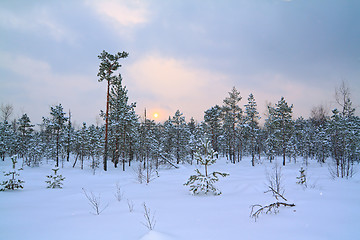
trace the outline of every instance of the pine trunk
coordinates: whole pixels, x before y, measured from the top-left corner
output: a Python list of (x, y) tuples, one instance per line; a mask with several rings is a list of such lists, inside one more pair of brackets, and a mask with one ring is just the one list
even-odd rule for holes
[(285, 162), (286, 158), (286, 150), (287, 149), (283, 148), (283, 166), (285, 166), (286, 160)]
[(58, 157), (59, 153), (59, 131), (57, 135), (56, 150), (56, 167), (59, 167), (59, 155)]
[(107, 97), (106, 114), (105, 133), (105, 139), (104, 154), (104, 158), (103, 163), (104, 167), (104, 171), (107, 171), (107, 165), (108, 141), (108, 124), (109, 104), (109, 100), (110, 84), (110, 80), (108, 80), (107, 91)]

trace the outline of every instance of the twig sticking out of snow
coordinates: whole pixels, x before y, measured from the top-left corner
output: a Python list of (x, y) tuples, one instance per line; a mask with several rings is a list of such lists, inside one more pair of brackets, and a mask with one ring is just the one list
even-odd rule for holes
[(119, 183), (116, 183), (116, 191), (114, 195), (117, 200), (117, 201), (121, 202), (121, 200), (122, 200), (124, 196), (124, 192), (122, 191), (120, 186)]
[(141, 223), (149, 229), (149, 230), (153, 230), (156, 224), (155, 215), (152, 213), (151, 212), (150, 208), (147, 207), (145, 201), (143, 204), (144, 210), (144, 214), (145, 222), (143, 222)]
[(83, 187), (82, 189), (84, 193), (84, 194), (88, 200), (90, 205), (94, 210), (96, 212), (93, 214), (99, 215), (108, 207), (108, 203), (106, 206), (102, 207), (101, 201), (100, 194), (97, 196), (95, 196), (93, 192), (89, 192), (91, 193), (89, 195)]
[(133, 212), (134, 208), (134, 202), (131, 200), (127, 199), (128, 209), (129, 207), (129, 212)]

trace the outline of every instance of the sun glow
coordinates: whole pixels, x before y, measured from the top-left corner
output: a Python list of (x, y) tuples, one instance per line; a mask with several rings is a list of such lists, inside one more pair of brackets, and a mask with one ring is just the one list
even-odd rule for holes
[(154, 118), (158, 118), (159, 116), (159, 114), (157, 113), (155, 113), (153, 114)]

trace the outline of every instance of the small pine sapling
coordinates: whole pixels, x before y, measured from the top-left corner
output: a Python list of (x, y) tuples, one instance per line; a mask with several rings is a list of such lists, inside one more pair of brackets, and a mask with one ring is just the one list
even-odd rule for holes
[(0, 191), (11, 190), (19, 189), (19, 188), (23, 189), (23, 183), (25, 182), (17, 178), (18, 177), (21, 175), (16, 171), (20, 171), (24, 169), (21, 168), (16, 170), (17, 156), (15, 155), (11, 157), (11, 158), (13, 166), (13, 169), (7, 173), (4, 173), (4, 176), (8, 177), (9, 175), (10, 177), (11, 178), (1, 183), (2, 187), (0, 190)]
[(300, 175), (301, 176), (295, 178), (299, 180), (296, 183), (304, 186), (307, 187), (307, 181), (305, 172), (305, 168), (304, 170), (302, 166), (300, 170), (299, 169)]
[(48, 184), (47, 188), (62, 188), (63, 182), (66, 179), (63, 176), (58, 174), (57, 172), (59, 169), (60, 168), (56, 167), (52, 169), (54, 171), (54, 175), (49, 175), (47, 176), (48, 180), (46, 181), (44, 181)]
[(194, 194), (198, 194), (202, 193), (206, 194), (210, 192), (216, 195), (220, 195), (222, 193), (213, 184), (219, 180), (218, 176), (226, 177), (230, 174), (217, 172), (208, 173), (208, 166), (214, 164), (216, 160), (217, 153), (212, 149), (210, 141), (211, 140), (207, 139), (201, 142), (201, 146), (195, 154), (194, 153), (195, 160), (205, 167), (205, 174), (201, 173), (199, 169), (195, 169), (196, 175), (191, 175), (189, 180), (183, 185), (190, 186), (190, 191)]

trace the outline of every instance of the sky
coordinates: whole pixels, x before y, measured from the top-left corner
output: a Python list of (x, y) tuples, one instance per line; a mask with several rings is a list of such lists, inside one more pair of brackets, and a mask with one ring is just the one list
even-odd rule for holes
[(165, 120), (179, 109), (189, 122), (191, 116), (201, 122), (205, 111), (216, 104), (221, 105), (234, 85), (242, 94), (241, 106), (246, 105), (249, 94), (253, 93), (263, 120), (267, 103), (276, 103), (283, 95), (287, 102), (294, 105), (294, 117), (308, 117), (313, 106), (324, 105), (329, 111), (335, 107), (335, 89), (344, 81), (350, 89), (354, 106), (360, 106), (360, 1), (354, 0), (190, 0), (106, 0), (48, 1), (2, 0), (0, 4), (0, 104), (11, 104), (14, 108), (13, 119), (27, 113), (33, 123), (40, 123), (43, 116), (50, 116), (50, 106), (61, 104), (66, 112), (71, 111), (73, 120), (80, 126), (82, 122), (102, 124), (99, 114), (106, 106), (106, 82), (98, 82), (99, 60), (97, 56), (104, 50), (113, 54), (124, 51), (129, 52), (129, 57), (120, 61), (123, 83), (128, 91), (129, 101), (137, 103), (136, 111), (141, 116), (147, 108), (148, 117), (158, 112), (158, 120)]

